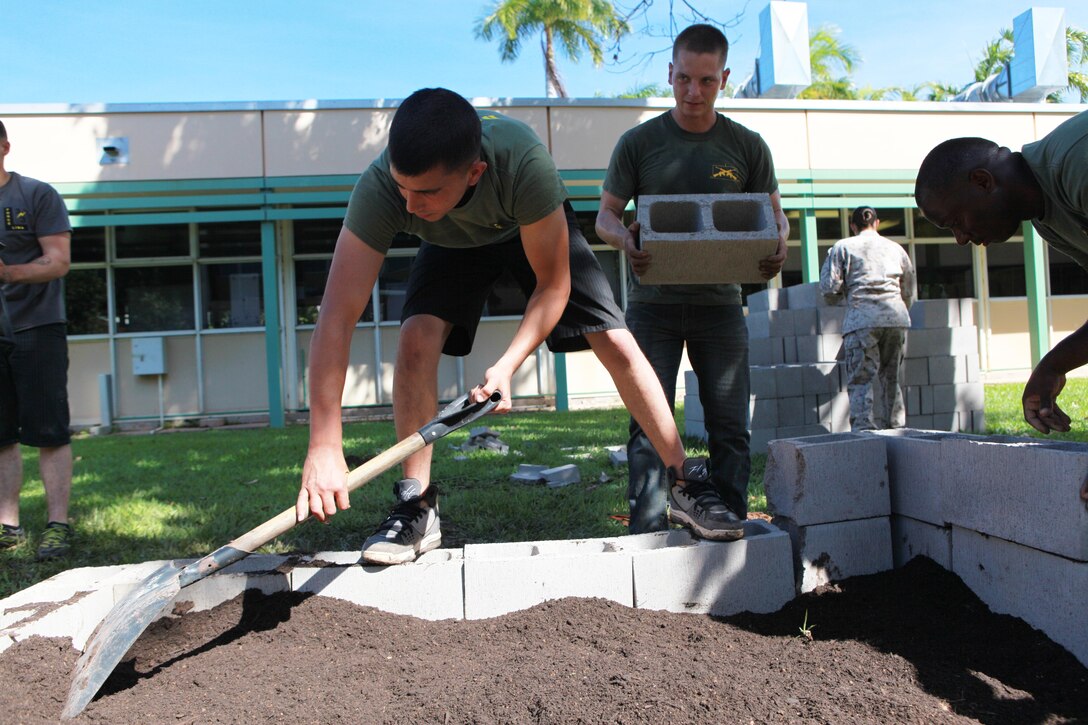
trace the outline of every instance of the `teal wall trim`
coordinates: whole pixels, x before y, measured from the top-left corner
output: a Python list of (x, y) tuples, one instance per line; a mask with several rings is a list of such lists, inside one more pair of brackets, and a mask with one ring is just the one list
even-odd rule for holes
[(1028, 322), (1031, 358), (1033, 369), (1050, 349), (1046, 286), (1046, 273), (1045, 252), (1042, 239), (1028, 220), (1023, 225), (1025, 274), (1028, 309)]
[(262, 274), (264, 294), (265, 337), (267, 372), (269, 423), (271, 428), (282, 428), (285, 424), (285, 414), (282, 387), (283, 372), (282, 368), (279, 282), (277, 270), (276, 236), (273, 222), (266, 221), (261, 223)]
[(800, 213), (800, 228), (802, 259), (802, 278), (805, 283), (815, 282), (819, 281), (820, 269), (820, 263), (818, 255), (816, 217), (811, 209), (802, 209)]

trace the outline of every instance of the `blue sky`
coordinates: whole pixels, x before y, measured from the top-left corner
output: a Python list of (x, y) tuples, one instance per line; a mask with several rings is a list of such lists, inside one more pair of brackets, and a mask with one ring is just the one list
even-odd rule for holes
[[(474, 23), (495, 4), (492, 0), (36, 0), (2, 0), (4, 69), (0, 103), (119, 103), (400, 99), (419, 87), (443, 85), (470, 97), (523, 98), (544, 96), (543, 63), (537, 42), (527, 43), (516, 63), (500, 63), (497, 43), (475, 39)], [(960, 86), (971, 79), (971, 70), (986, 43), (1031, 5), (1025, 0), (813, 0), (808, 3), (810, 29), (829, 23), (841, 28), (841, 39), (855, 46), (864, 61), (854, 75), (857, 86), (910, 86), (930, 79)], [(669, 38), (631, 37), (622, 46), (625, 65), (594, 68), (587, 58), (577, 64), (561, 55), (558, 61), (569, 93), (572, 97), (612, 96), (645, 84), (666, 82)], [(721, 20), (739, 15), (740, 20), (726, 30), (732, 45), (729, 62), (736, 83), (749, 75), (758, 49), (758, 18), (767, 0), (691, 0)], [(1088, 29), (1088, 2), (1064, 0), (1067, 24)], [(653, 0), (649, 21), (661, 24), (666, 18), (670, 0)], [(620, 0), (616, 5), (630, 7), (636, 0)]]

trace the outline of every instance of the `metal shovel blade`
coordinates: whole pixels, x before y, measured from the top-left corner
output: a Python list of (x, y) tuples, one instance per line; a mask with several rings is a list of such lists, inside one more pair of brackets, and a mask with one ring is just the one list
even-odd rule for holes
[[(172, 563), (163, 567), (144, 580), (136, 590), (114, 606), (97, 628), (77, 663), (74, 677), (62, 718), (76, 717), (93, 698), (122, 658), (146, 628), (173, 600), (180, 590), (243, 558), (297, 524), (295, 509), (291, 507), (206, 556), (183, 567)], [(449, 404), (419, 430), (349, 473), (346, 480), (347, 491), (354, 490), (445, 435), (470, 423), (494, 409), (502, 399), (502, 393), (496, 390), (487, 400), (473, 403), (466, 394)]]
[(183, 568), (171, 563), (159, 569), (142, 582), (134, 595), (128, 596), (114, 607), (102, 622), (77, 663), (76, 672), (62, 718), (73, 718), (82, 711), (98, 691), (121, 659), (144, 630), (178, 594), (181, 588), (180, 577)]

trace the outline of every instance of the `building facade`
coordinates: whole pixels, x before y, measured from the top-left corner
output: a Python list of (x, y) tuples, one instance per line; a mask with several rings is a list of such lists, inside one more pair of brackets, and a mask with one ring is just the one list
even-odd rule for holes
[[(7, 168), (53, 183), (66, 199), (73, 223), (72, 267), (66, 281), (71, 361), (70, 391), (73, 425), (162, 423), (168, 419), (257, 417), (277, 425), (308, 410), (307, 351), (346, 202), (357, 176), (383, 149), (395, 101), (67, 106), (0, 106), (12, 145)], [(791, 227), (789, 260), (773, 287), (815, 280), (826, 248), (849, 233), (846, 217), (859, 203), (877, 207), (883, 234), (903, 244), (918, 268), (920, 298), (974, 298), (982, 370), (1024, 369), (1085, 320), (1088, 275), (1066, 257), (1047, 249), (1033, 232), (991, 248), (960, 247), (918, 214), (912, 195), (916, 167), (934, 144), (954, 136), (983, 136), (1014, 149), (1041, 137), (1086, 106), (1043, 104), (912, 103), (722, 100), (719, 110), (763, 135), (772, 150)], [(585, 230), (622, 303), (628, 271), (621, 254), (600, 243), (592, 231), (602, 180), (612, 148), (623, 131), (671, 108), (671, 100), (476, 99), (474, 103), (528, 122), (551, 151)], [(349, 410), (389, 406), (402, 296), (418, 240), (406, 236), (396, 242), (354, 336), (344, 403)], [(554, 356), (542, 347), (517, 373), (514, 398), (554, 402), (559, 408), (617, 399), (611, 380), (589, 352)], [(526, 300), (510, 280), (494, 289), (473, 353), (464, 359), (444, 358), (439, 383), (443, 399), (472, 387), (513, 336)]]

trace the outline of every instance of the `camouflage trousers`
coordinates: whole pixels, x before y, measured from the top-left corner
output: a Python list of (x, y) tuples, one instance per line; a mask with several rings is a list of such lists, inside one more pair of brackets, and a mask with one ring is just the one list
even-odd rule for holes
[(855, 431), (889, 428), (901, 428), (905, 426), (906, 413), (899, 378), (903, 358), (907, 328), (863, 328), (844, 335), (845, 362), (847, 386), (850, 404), (851, 429)]

